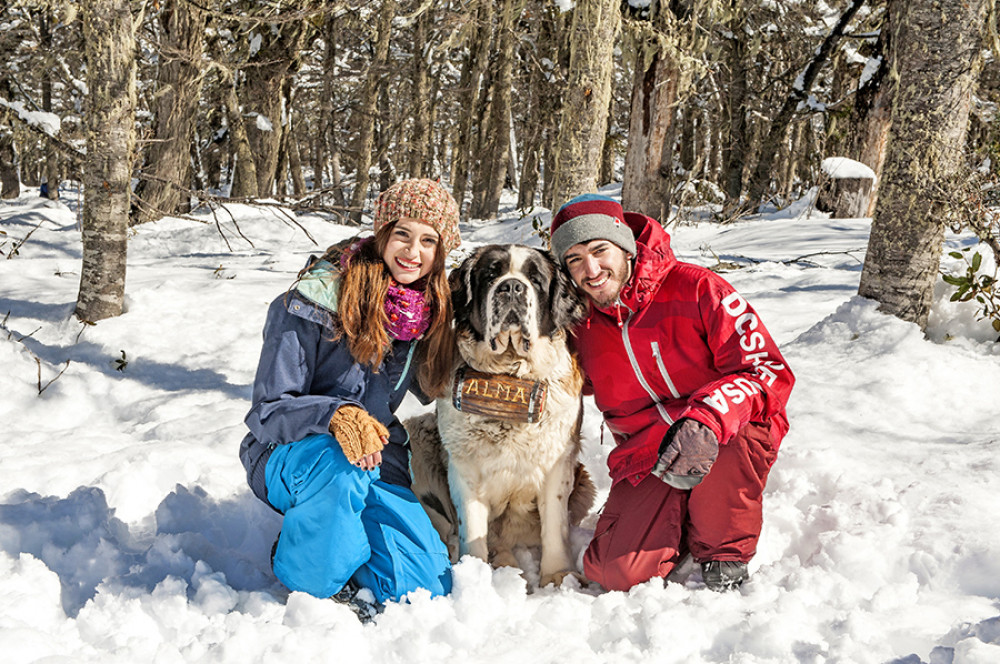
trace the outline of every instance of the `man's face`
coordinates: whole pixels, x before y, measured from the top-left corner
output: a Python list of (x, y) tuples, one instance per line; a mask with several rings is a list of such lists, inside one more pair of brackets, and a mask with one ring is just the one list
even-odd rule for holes
[(629, 277), (631, 268), (628, 255), (618, 245), (606, 240), (599, 239), (574, 245), (565, 253), (565, 264), (572, 279), (580, 291), (589, 297), (598, 308), (606, 308), (615, 302)]

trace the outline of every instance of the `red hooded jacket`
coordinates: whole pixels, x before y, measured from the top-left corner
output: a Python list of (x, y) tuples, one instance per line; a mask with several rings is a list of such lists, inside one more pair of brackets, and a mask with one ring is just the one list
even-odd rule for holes
[(617, 444), (607, 460), (614, 483), (626, 478), (636, 485), (648, 475), (657, 460), (659, 446), (671, 423), (685, 416), (709, 426), (724, 446), (748, 422), (769, 423), (775, 448), (789, 429), (785, 408), (795, 378), (755, 310), (724, 279), (706, 268), (678, 261), (670, 247), (670, 237), (654, 219), (626, 211), (625, 220), (637, 238), (637, 252), (632, 275), (614, 305), (603, 310), (592, 307), (590, 316), (575, 329), (575, 343), (586, 378), (584, 393), (593, 395)]

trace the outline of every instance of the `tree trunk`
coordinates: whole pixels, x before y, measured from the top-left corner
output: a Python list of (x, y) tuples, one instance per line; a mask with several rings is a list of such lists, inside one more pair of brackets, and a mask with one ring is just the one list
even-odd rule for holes
[(669, 211), (666, 207), (672, 173), (671, 139), (677, 100), (679, 70), (667, 49), (655, 48), (649, 61), (644, 56), (641, 49), (638, 54), (632, 96), (628, 147), (626, 155), (622, 189), (622, 202), (625, 209), (641, 213), (666, 222)]
[(288, 194), (287, 188), (288, 158), (287, 133), (282, 130), (282, 142), (279, 148), (275, 174), (274, 178), (273, 193), (276, 198), (280, 200), (285, 198)]
[(20, 194), (20, 180), (16, 160), (16, 152), (14, 146), (13, 135), (7, 127), (2, 127), (0, 131), (0, 199), (16, 199)]
[(379, 176), (378, 187), (379, 191), (385, 191), (397, 180), (397, 171), (390, 154), (391, 132), (391, 108), (388, 85), (380, 85), (379, 92), (378, 112), (376, 113), (375, 134), (375, 152), (376, 160), (379, 165)]
[(289, 108), (285, 82), (298, 68), (300, 55), (307, 30), (305, 22), (292, 21), (281, 24), (278, 28), (262, 31), (263, 45), (256, 55), (253, 65), (245, 68), (241, 97), (244, 114), (255, 119), (246, 125), (246, 132), (255, 161), (258, 194), (265, 197), (271, 195), (276, 180), (280, 149), (285, 128), (284, 116)]
[(892, 89), (883, 89), (879, 93), (870, 112), (865, 121), (861, 135), (863, 137), (862, 148), (859, 153), (859, 161), (868, 165), (875, 171), (877, 177), (874, 183), (865, 216), (872, 216), (878, 199), (881, 177), (886, 157), (886, 151), (891, 121), (891, 106)]
[(225, 161), (233, 136), (231, 128), (227, 131), (224, 122), (228, 117), (228, 109), (225, 103), (231, 84), (223, 80), (221, 84), (213, 86), (205, 102), (213, 108), (206, 119), (207, 125), (203, 139), (195, 146), (199, 153), (199, 158), (195, 161), (202, 164), (203, 188), (222, 189), (230, 175), (226, 172)]
[(431, 103), (427, 53), (430, 47), (427, 43), (428, 26), (431, 14), (428, 8), (415, 21), (412, 72), (412, 128), (408, 141), (409, 145), (408, 166), (409, 176), (413, 178), (424, 178), (432, 136), (430, 119), (431, 111)]
[(340, 147), (339, 134), (333, 115), (334, 90), (339, 71), (337, 60), (337, 39), (339, 32), (335, 14), (327, 17), (325, 29), (325, 45), (322, 96), (320, 100), (320, 128), (317, 144), (316, 168), (314, 175), (314, 188), (321, 190), (324, 186), (323, 176), (329, 163), (330, 181), (334, 205), (339, 208), (345, 207), (347, 203), (346, 197), (342, 184), (342, 175), (340, 161)]
[(607, 128), (608, 108), (613, 70), (613, 52), (621, 19), (618, 2), (611, 0), (579, 0), (570, 12), (569, 31), (570, 52), (568, 78), (564, 90), (562, 114), (556, 145), (556, 158), (548, 163), (555, 171), (552, 189), (552, 209), (556, 209), (572, 197), (584, 193), (596, 191), (603, 144)]
[(619, 135), (612, 130), (610, 121), (613, 105), (613, 98), (609, 105), (609, 120), (608, 127), (602, 147), (601, 156), (601, 161), (598, 178), (598, 186), (604, 186), (614, 181), (616, 160), (618, 152)]
[[(495, 71), (490, 68), (484, 74), (479, 105), (473, 120), (476, 131), (471, 143), (472, 151), (470, 158), (470, 203), (468, 215), (471, 219), (485, 216), (482, 211), (482, 202), (485, 197), (485, 191), (488, 185), (490, 152), (493, 147), (493, 136), (488, 125), (493, 103)], [(493, 59), (493, 50), (491, 46), (489, 59)]]
[(321, 93), (318, 100), (317, 129), (313, 138), (312, 160), (313, 172), (313, 190), (321, 190), (325, 187), (324, 178), (328, 161), (328, 142), (332, 130), (333, 100), (333, 87), (336, 77), (337, 68), (336, 55), (336, 19), (334, 15), (328, 15), (325, 19), (323, 30), (324, 49)]
[(747, 42), (749, 38), (746, 32), (746, 12), (740, 0), (731, 0), (735, 13), (728, 27), (727, 51), (728, 77), (725, 86), (723, 109), (726, 129), (724, 133), (720, 132), (718, 145), (721, 159), (721, 182), (726, 201), (723, 214), (727, 219), (737, 213), (742, 201), (744, 171), (750, 150), (750, 140), (747, 120), (749, 91), (748, 78), (749, 50)]
[(571, 45), (577, 37), (571, 27), (576, 18), (575, 12), (564, 12), (560, 10), (554, 13), (548, 40), (551, 44), (553, 71), (548, 75), (547, 98), (548, 113), (546, 133), (543, 139), (541, 157), (542, 170), (541, 205), (555, 212), (557, 208), (553, 199), (558, 168), (559, 134), (563, 121), (565, 91), (570, 78), (569, 67), (571, 52)]
[(823, 161), (821, 167), (823, 175), (815, 203), (817, 210), (830, 213), (833, 218), (856, 218), (865, 216), (874, 178), (874, 172), (861, 162), (844, 158), (828, 158)]
[(80, 286), (75, 314), (82, 320), (94, 322), (121, 314), (123, 309), (126, 267), (127, 238), (132, 158), (135, 140), (136, 74), (135, 57), (136, 43), (129, 0), (94, 0), (82, 5), (87, 71), (88, 103), (86, 115), (87, 151), (83, 172), (84, 198), (82, 215), (83, 255)]
[(459, 107), (463, 115), (459, 120), (453, 159), (452, 192), (461, 210), (465, 210), (463, 203), (466, 195), (473, 156), (474, 132), (477, 115), (481, 111), (482, 84), (489, 59), (490, 39), (493, 17), (492, 0), (477, 0), (478, 6), (475, 21), (477, 28), (473, 30), (459, 83)]
[(388, 58), (391, 26), (396, 10), (395, 0), (383, 0), (383, 4), (379, 13), (374, 57), (370, 63), (359, 99), (359, 133), (357, 141), (356, 177), (350, 205), (350, 218), (356, 223), (360, 223), (367, 196), (367, 192), (370, 182), (369, 170), (372, 164), (375, 141), (375, 123), (378, 111), (380, 88), (379, 83)]
[(889, 75), (889, 65), (892, 47), (890, 6), (886, 12), (886, 18), (881, 27), (874, 54), (883, 58), (874, 75), (857, 92), (850, 122), (850, 134), (855, 137), (852, 153), (854, 158), (872, 168), (876, 175), (865, 216), (873, 216), (877, 201), (879, 185), (884, 164), (891, 117), (891, 106), (895, 85), (893, 77)]
[[(721, 182), (722, 168), (723, 122), (715, 118), (721, 118), (722, 114), (716, 109), (712, 109), (707, 106), (702, 109), (701, 125), (705, 128), (706, 154), (705, 174), (707, 179), (717, 184)], [(718, 113), (713, 118), (713, 110)], [(719, 109), (722, 103), (718, 103)]]
[(880, 310), (924, 327), (930, 311), (946, 224), (956, 207), (949, 204), (948, 197), (957, 190), (956, 182), (961, 177), (969, 112), (981, 60), (982, 36), (990, 0), (897, 0), (891, 5), (898, 30), (893, 37), (894, 71), (899, 73), (881, 192), (876, 208), (858, 294), (879, 301)]
[(555, 62), (557, 47), (550, 13), (536, 0), (532, 3), (529, 16), (535, 17), (531, 25), (532, 43), (536, 50), (532, 58), (528, 58), (529, 67), (527, 89), (528, 103), (522, 153), (520, 181), (517, 206), (518, 210), (527, 211), (533, 208), (538, 192), (542, 145), (548, 123), (552, 115), (550, 85), (546, 76), (551, 73), (542, 62)]
[(511, 144), (510, 129), (510, 113), (512, 92), (514, 45), (516, 38), (513, 30), (517, 0), (502, 0), (497, 35), (497, 42), (488, 116), (485, 125), (480, 132), (483, 142), (479, 155), (479, 167), (482, 173), (476, 178), (480, 185), (475, 193), (469, 217), (481, 219), (496, 218), (508, 168)]
[(192, 166), (192, 183), (195, 191), (202, 191), (207, 189), (206, 172), (202, 158), (202, 154), (199, 148), (200, 144), (200, 138), (196, 127), (190, 146), (190, 158)]
[(439, 179), (444, 169), (446, 141), (450, 132), (447, 127), (442, 127), (439, 121), (440, 111), (442, 104), (442, 76), (432, 76), (430, 97), (431, 101), (429, 108), (429, 133), (426, 160), (424, 171), (425, 176), (434, 179)]
[[(40, 12), (39, 31), (42, 48), (45, 54), (43, 71), (41, 72), (42, 108), (45, 112), (53, 112), (52, 93), (53, 43), (51, 29), (51, 18), (49, 9), (44, 9)], [(58, 200), (61, 177), (59, 166), (59, 153), (49, 140), (45, 145), (44, 181), (46, 188), (46, 197), (51, 200)]]
[(684, 107), (682, 111), (679, 147), (679, 156), (680, 164), (689, 178), (693, 176), (693, 172), (697, 159), (698, 152), (697, 147), (697, 120), (698, 110), (697, 105), (691, 102), (689, 97), (689, 101)]
[(285, 114), (286, 118), (282, 141), (282, 150), (286, 164), (286, 169), (278, 174), (284, 179), (286, 170), (291, 180), (293, 197), (300, 198), (305, 194), (306, 189), (302, 169), (302, 165), (299, 142), (295, 129), (299, 113), (296, 102), (296, 92), (293, 79), (290, 77), (285, 79), (284, 94), (288, 102), (288, 108)]
[(292, 183), (294, 197), (301, 197), (305, 194), (306, 190), (305, 180), (303, 174), (301, 157), (299, 143), (295, 135), (294, 127), (290, 124), (286, 131), (287, 150), (288, 158), (288, 168)]
[(229, 123), (231, 150), (235, 153), (231, 159), (232, 182), (230, 192), (230, 196), (236, 197), (255, 198), (259, 197), (258, 179), (255, 159), (248, 137), (245, 120), (237, 95), (235, 85), (232, 81), (226, 81), (225, 86), (224, 97)]
[(161, 62), (158, 73), (158, 89), (155, 96), (153, 140), (149, 146), (142, 175), (135, 193), (139, 202), (132, 223), (142, 223), (188, 209), (191, 174), (190, 148), (194, 133), (202, 79), (201, 71), (205, 18), (205, 14), (193, 4), (179, 0), (171, 0), (164, 6), (161, 18), (164, 41), (160, 50)]
[(806, 158), (809, 153), (805, 132), (808, 126), (808, 118), (793, 124), (789, 131), (789, 139), (783, 150), (784, 154), (781, 160), (777, 176), (777, 190), (784, 205), (790, 198), (795, 185), (800, 161)]
[(509, 188), (515, 191), (519, 190), (519, 160), (517, 146), (517, 129), (515, 125), (512, 104), (508, 103), (507, 115), (508, 141), (508, 150), (507, 165), (505, 171), (503, 188)]

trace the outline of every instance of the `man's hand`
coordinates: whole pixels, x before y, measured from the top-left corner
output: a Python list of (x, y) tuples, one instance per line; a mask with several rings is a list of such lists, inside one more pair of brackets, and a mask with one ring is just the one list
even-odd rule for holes
[(682, 418), (671, 426), (660, 445), (658, 460), (651, 473), (673, 487), (684, 490), (688, 490), (699, 484), (708, 473), (718, 456), (719, 446), (716, 436), (708, 427), (695, 420)]

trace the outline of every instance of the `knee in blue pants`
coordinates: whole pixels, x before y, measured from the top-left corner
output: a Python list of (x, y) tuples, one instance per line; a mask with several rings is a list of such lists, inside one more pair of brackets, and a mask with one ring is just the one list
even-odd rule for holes
[(333, 596), (353, 576), (359, 584), (372, 590), (378, 601), (397, 600), (410, 591), (425, 587), (435, 595), (448, 593), (451, 588), (450, 565), (446, 550), (424, 511), (410, 489), (378, 481), (378, 471), (363, 471), (348, 462), (336, 440), (330, 435), (314, 435), (297, 442), (279, 446), (273, 451), (266, 468), (268, 499), (285, 516), (274, 560), (274, 572), (286, 587), (321, 597)]
[(397, 600), (411, 591), (421, 588), (429, 590), (433, 596), (448, 594), (452, 586), (450, 562), (447, 550), (416, 497), (409, 489), (379, 481), (372, 484), (362, 516), (371, 551), (371, 558), (353, 575), (357, 583), (372, 590), (378, 601)]

